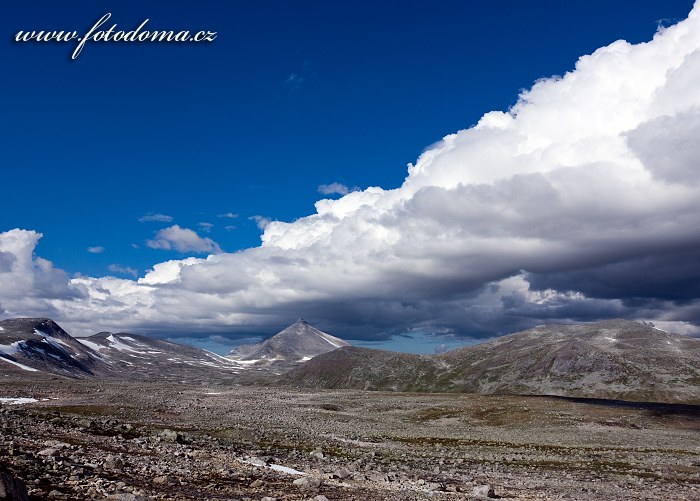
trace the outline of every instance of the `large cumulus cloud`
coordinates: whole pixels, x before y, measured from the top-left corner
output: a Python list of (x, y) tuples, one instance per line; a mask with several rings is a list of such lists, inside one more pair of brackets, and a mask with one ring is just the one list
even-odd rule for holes
[[(695, 332), (700, 320), (700, 140), (700, 6), (685, 21), (661, 31), (648, 43), (632, 45), (620, 40), (579, 59), (574, 70), (561, 77), (542, 79), (525, 91), (511, 111), (486, 113), (475, 126), (448, 136), (422, 153), (400, 187), (389, 191), (375, 187), (316, 203), (316, 213), (291, 223), (271, 222), (265, 226), (261, 246), (233, 254), (220, 253), (160, 264), (139, 280), (82, 277), (62, 282), (54, 269), (41, 270), (36, 258), (29, 271), (26, 255), (0, 244), (0, 284), (7, 273), (33, 275), (35, 295), (77, 329), (89, 329), (92, 322), (108, 327), (194, 331), (265, 332), (303, 314), (335, 334), (357, 339), (386, 336), (414, 329), (468, 336), (488, 336), (548, 321), (585, 320), (618, 316), (653, 320), (676, 330)], [(2, 301), (5, 311), (18, 314), (31, 311), (34, 305)], [(36, 235), (25, 234), (27, 249), (36, 245)]]
[(83, 300), (88, 298), (87, 289), (77, 284), (72, 284), (64, 271), (54, 268), (52, 263), (33, 254), (34, 249), (42, 234), (37, 232), (15, 229), (0, 233), (0, 314), (7, 316), (30, 314), (52, 316), (60, 316), (60, 312), (53, 304), (58, 303)]

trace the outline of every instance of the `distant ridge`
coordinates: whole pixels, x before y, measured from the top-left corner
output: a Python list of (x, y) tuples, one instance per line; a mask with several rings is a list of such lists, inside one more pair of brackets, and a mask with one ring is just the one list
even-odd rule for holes
[(349, 388), (373, 390), (543, 395), (700, 404), (700, 340), (665, 332), (644, 324), (623, 320), (610, 320), (591, 324), (542, 326), (477, 345), (460, 348), (440, 355), (412, 355), (363, 348), (347, 347), (317, 357), (286, 375), (280, 384), (319, 388)]
[(143, 381), (169, 381), (178, 383), (251, 382), (290, 370), (320, 354), (349, 345), (345, 341), (318, 330), (301, 319), (262, 343), (241, 346), (226, 357), (195, 347), (129, 333), (100, 332), (88, 337), (74, 338), (49, 318), (17, 318), (0, 321), (0, 373), (34, 377), (57, 375), (75, 378), (137, 379)]
[(260, 343), (240, 346), (230, 352), (227, 356), (242, 363), (246, 362), (256, 366), (269, 366), (273, 364), (280, 367), (299, 364), (308, 361), (314, 357), (343, 347), (350, 346), (347, 342), (317, 329), (309, 324), (301, 317), (295, 322), (270, 338)]
[(101, 332), (88, 337), (76, 339), (82, 344), (97, 353), (101, 360), (110, 365), (116, 376), (124, 378), (138, 378), (144, 380), (168, 380), (180, 382), (200, 381), (221, 378), (229, 378), (238, 373), (241, 367), (231, 360), (206, 350), (169, 341), (128, 333)]
[(16, 318), (0, 321), (0, 373), (10, 373), (27, 377), (39, 377), (55, 375), (77, 378), (135, 379), (145, 381), (198, 382), (216, 380), (229, 380), (246, 367), (222, 356), (197, 348), (128, 333), (118, 333), (102, 332), (86, 338), (75, 338), (71, 336), (52, 320), (47, 318)]

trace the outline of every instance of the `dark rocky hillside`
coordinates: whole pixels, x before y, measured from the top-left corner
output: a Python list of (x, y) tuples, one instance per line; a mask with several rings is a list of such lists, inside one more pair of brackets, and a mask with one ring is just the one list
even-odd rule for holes
[(643, 324), (622, 320), (611, 320), (591, 324), (542, 326), (477, 345), (464, 347), (444, 354), (419, 356), (360, 348), (344, 348), (317, 357), (284, 377), (284, 384), (321, 388), (346, 388), (401, 391), (456, 392), (487, 394), (551, 395), (648, 401), (700, 403), (700, 340), (665, 332)]

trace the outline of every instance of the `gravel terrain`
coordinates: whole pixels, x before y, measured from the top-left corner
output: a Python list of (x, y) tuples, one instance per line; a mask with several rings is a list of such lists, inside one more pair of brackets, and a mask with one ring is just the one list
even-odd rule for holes
[(544, 397), (387, 393), (352, 390), (298, 390), (224, 384), (186, 384), (75, 380), (47, 375), (26, 376), (20, 372), (6, 375), (0, 379), (0, 397), (32, 397), (36, 402), (16, 404), (0, 400), (0, 485), (10, 492), (12, 479), (24, 482), (30, 499), (201, 500), (364, 500), (475, 499), (489, 495), (503, 499), (660, 500), (700, 500), (700, 407), (687, 405), (629, 404)]

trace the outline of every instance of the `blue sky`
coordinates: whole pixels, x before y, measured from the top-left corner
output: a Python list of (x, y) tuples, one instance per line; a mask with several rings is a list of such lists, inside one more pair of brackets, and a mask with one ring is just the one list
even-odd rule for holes
[[(5, 38), (3, 51), (2, 192), (0, 232), (20, 228), (44, 234), (34, 252), (71, 276), (139, 278), (157, 263), (191, 256), (206, 257), (206, 252), (167, 250), (146, 242), (157, 241), (156, 232), (175, 225), (193, 230), (228, 254), (259, 245), (261, 232), (254, 217), (289, 222), (314, 213), (320, 186), (338, 183), (350, 188), (398, 188), (406, 177), (406, 165), (447, 134), (471, 127), (489, 110), (508, 110), (537, 79), (571, 72), (578, 57), (623, 38), (632, 44), (650, 40), (660, 25), (668, 26), (687, 17), (692, 1), (623, 0), (607, 1), (377, 1), (369, 2), (322, 1), (230, 2), (14, 2), (4, 6), (0, 22)], [(132, 29), (148, 17), (150, 29), (216, 30), (218, 38), (209, 44), (88, 43), (76, 61), (70, 59), (74, 43), (17, 43), (12, 38), (18, 30), (64, 29), (84, 32), (107, 11), (120, 29)], [(373, 331), (389, 332), (379, 321)], [(284, 323), (279, 318), (264, 328)]]

